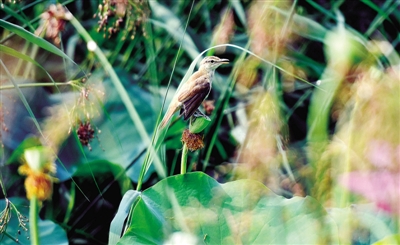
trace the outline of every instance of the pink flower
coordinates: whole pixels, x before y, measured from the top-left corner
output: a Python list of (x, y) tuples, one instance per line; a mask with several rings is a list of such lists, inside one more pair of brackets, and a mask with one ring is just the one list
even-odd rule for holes
[(376, 204), (378, 209), (386, 211), (386, 212), (400, 214), (400, 201), (399, 203), (400, 195), (400, 177), (399, 173), (393, 173), (386, 170), (380, 170), (382, 171), (368, 172), (352, 172), (344, 174), (339, 177), (339, 183), (343, 186), (347, 188), (351, 191), (362, 195), (368, 199)]
[(379, 168), (385, 168), (394, 165), (393, 163), (395, 163), (399, 164), (400, 158), (400, 147), (399, 145), (396, 149), (391, 143), (381, 140), (374, 140), (369, 143), (367, 157), (370, 162), (374, 165)]

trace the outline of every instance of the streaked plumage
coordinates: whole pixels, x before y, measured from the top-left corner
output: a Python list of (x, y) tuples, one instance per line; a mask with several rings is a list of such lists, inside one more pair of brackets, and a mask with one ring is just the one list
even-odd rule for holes
[(229, 59), (221, 59), (215, 56), (208, 56), (201, 61), (199, 70), (197, 72), (193, 73), (186, 83), (182, 85), (182, 86), (174, 96), (163, 119), (160, 124), (160, 129), (166, 126), (176, 111), (181, 110), (181, 114), (184, 118), (186, 120), (192, 116), (202, 103), (209, 94), (211, 90), (212, 85), (212, 81), (214, 74), (215, 69), (221, 65), (229, 63)]

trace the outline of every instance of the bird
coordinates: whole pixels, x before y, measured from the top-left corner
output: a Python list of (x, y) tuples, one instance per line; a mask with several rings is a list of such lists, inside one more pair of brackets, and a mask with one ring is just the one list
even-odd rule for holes
[(222, 59), (218, 57), (214, 56), (207, 56), (201, 61), (200, 66), (197, 72), (193, 73), (187, 81), (181, 87), (176, 93), (170, 103), (166, 113), (163, 118), (159, 125), (159, 129), (164, 128), (168, 123), (172, 117), (177, 111), (181, 110), (180, 115), (184, 117), (184, 121), (188, 119), (194, 114), (198, 112), (198, 108), (202, 103), (208, 96), (211, 90), (212, 85), (212, 81), (215, 71), (220, 65), (229, 63), (229, 59)]

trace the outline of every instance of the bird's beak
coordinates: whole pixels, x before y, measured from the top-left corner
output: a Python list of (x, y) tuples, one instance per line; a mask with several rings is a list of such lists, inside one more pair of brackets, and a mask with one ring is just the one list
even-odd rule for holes
[(229, 60), (227, 59), (220, 59), (219, 62), (221, 64), (228, 64), (229, 62)]

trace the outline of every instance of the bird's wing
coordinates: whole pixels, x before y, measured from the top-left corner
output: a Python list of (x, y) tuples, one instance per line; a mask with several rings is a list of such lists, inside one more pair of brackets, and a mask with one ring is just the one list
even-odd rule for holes
[(178, 98), (179, 101), (183, 103), (182, 109), (182, 113), (186, 121), (198, 108), (204, 100), (208, 95), (211, 89), (211, 84), (206, 76), (202, 76), (193, 81), (193, 86), (187, 87), (189, 88), (184, 91), (182, 91), (182, 92)]

